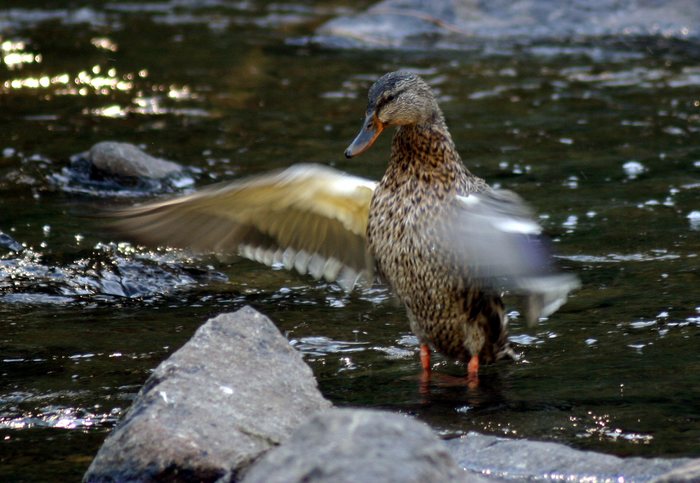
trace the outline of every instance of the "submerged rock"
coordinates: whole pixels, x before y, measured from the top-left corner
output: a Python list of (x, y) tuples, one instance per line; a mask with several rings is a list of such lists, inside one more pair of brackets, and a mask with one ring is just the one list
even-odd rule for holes
[[(384, 482), (443, 482), (466, 481), (464, 472), (455, 463), (445, 445), (426, 424), (409, 417), (375, 410), (333, 409), (316, 416), (298, 428), (287, 441), (277, 448), (271, 450), (252, 466), (243, 479), (243, 483), (279, 483)], [(469, 481), (481, 481), (475, 474)]]
[(595, 481), (649, 481), (687, 463), (689, 459), (671, 459), (630, 457), (624, 458), (588, 451), (577, 450), (561, 444), (520, 439), (510, 439), (480, 434), (472, 432), (463, 437), (445, 442), (459, 465), (469, 471), (489, 475), (494, 478), (502, 478), (510, 480)]
[(199, 329), (188, 343), (157, 367), (142, 389), (125, 417), (107, 438), (84, 476), (84, 482), (173, 480), (200, 481), (231, 480), (253, 460), (263, 452), (285, 440), (299, 424), (315, 413), (330, 407), (330, 403), (321, 396), (310, 369), (268, 318), (248, 306), (234, 313), (221, 315), (210, 320)]
[(700, 2), (692, 0), (604, 0), (588, 1), (582, 0), (561, 2), (557, 0), (503, 0), (487, 1), (465, 0), (384, 0), (358, 15), (333, 19), (317, 30), (318, 41), (335, 45), (393, 47), (433, 46), (474, 47), (475, 41), (513, 39), (565, 40), (575, 38), (605, 37), (622, 41), (637, 36), (649, 36), (684, 39), (700, 37)]

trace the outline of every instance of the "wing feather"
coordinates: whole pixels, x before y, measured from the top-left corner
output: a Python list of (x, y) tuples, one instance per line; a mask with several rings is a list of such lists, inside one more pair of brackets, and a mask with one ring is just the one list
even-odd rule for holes
[(565, 301), (569, 292), (579, 286), (578, 278), (574, 275), (560, 272), (554, 264), (550, 246), (540, 227), (532, 218), (532, 212), (519, 196), (509, 190), (488, 190), (455, 197), (441, 226), (444, 244), (447, 254), (463, 272), (465, 277), (487, 287), (523, 295), (525, 299), (525, 314), (529, 324), (556, 311)]
[(199, 252), (211, 252), (235, 254), (269, 265), (280, 264), (315, 277), (338, 282), (346, 289), (351, 289), (358, 281), (371, 282), (373, 278), (373, 263), (367, 251), (366, 230), (370, 201), (376, 183), (319, 165), (305, 164), (293, 166), (282, 171), (211, 187), (193, 194), (116, 211), (115, 227), (142, 243), (187, 248)]

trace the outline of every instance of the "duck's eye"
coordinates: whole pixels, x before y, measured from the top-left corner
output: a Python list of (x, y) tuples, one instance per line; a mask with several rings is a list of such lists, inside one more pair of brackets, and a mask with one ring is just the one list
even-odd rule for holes
[(390, 102), (394, 100), (396, 96), (393, 94), (386, 97), (384, 102), (386, 103)]

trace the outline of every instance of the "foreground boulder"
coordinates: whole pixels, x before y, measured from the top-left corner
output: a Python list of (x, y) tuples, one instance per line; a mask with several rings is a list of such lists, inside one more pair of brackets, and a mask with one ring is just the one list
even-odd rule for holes
[[(689, 459), (672, 459), (629, 457), (623, 458), (596, 452), (577, 450), (557, 443), (505, 438), (480, 434), (472, 432), (460, 438), (446, 441), (449, 450), (459, 465), (469, 471), (490, 475), (494, 478), (504, 477), (511, 480), (594, 481), (625, 481), (648, 482), (688, 463)], [(672, 479), (663, 481), (685, 481)]]
[[(456, 464), (444, 444), (426, 424), (409, 417), (382, 411), (343, 409), (334, 409), (318, 415), (297, 429), (285, 443), (267, 453), (251, 467), (244, 479), (243, 483), (283, 483), (390, 482), (444, 482), (465, 481), (465, 474)], [(480, 477), (474, 476), (468, 481), (480, 481)]]
[(683, 483), (700, 482), (700, 459), (693, 459), (688, 463), (660, 476), (660, 477), (652, 481), (654, 483)]
[(311, 370), (269, 319), (247, 306), (232, 314), (224, 314), (210, 320), (199, 329), (188, 343), (157, 367), (120, 423), (106, 439), (84, 477), (84, 481), (199, 481), (232, 480), (261, 453), (285, 440), (298, 425), (316, 412), (330, 407), (330, 403), (321, 396)]

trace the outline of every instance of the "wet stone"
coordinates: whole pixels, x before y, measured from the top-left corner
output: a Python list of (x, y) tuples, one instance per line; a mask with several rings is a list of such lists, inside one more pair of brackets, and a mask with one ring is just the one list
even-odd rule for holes
[(0, 255), (4, 242), (8, 243), (7, 248), (17, 248), (17, 254), (10, 253), (2, 258), (2, 268), (11, 272), (12, 276), (0, 280), (0, 295), (4, 302), (14, 301), (20, 303), (24, 300), (54, 300), (55, 296), (84, 299), (93, 298), (104, 301), (125, 298), (147, 302), (162, 298), (197, 285), (224, 282), (228, 280), (225, 274), (196, 266), (186, 260), (186, 255), (180, 256), (173, 254), (166, 263), (159, 252), (133, 254), (130, 245), (98, 243), (92, 250), (78, 252), (74, 260), (55, 260), (29, 248), (25, 249), (22, 245), (12, 239), (4, 239), (0, 234)]
[(643, 458), (637, 457), (623, 458), (596, 452), (577, 450), (561, 444), (520, 439), (510, 439), (471, 432), (460, 438), (446, 441), (449, 450), (460, 466), (468, 471), (487, 475), (491, 478), (511, 480), (604, 481), (650, 481), (688, 463), (690, 459), (680, 459)]
[(692, 459), (689, 463), (662, 475), (653, 481), (653, 483), (688, 483), (700, 481), (700, 459)]
[(12, 237), (0, 231), (0, 248), (1, 248), (17, 252), (23, 251), (23, 246)]
[(268, 318), (248, 306), (234, 313), (221, 315), (206, 322), (183, 347), (158, 366), (139, 393), (134, 403), (123, 419), (107, 438), (84, 476), (84, 481), (146, 481), (161, 480), (196, 481), (235, 480), (241, 471), (263, 452), (283, 442), (301, 422), (331, 405), (320, 394), (310, 369)]
[(700, 3), (684, 0), (598, 0), (594, 2), (578, 1), (563, 2), (556, 0), (528, 0), (479, 2), (455, 0), (383, 0), (358, 15), (338, 17), (321, 26), (317, 32), (317, 41), (323, 44), (351, 47), (422, 47), (473, 48), (479, 40), (511, 40), (517, 42), (532, 40), (584, 40), (596, 37), (614, 40), (617, 35), (625, 43), (635, 36), (645, 36), (686, 39), (690, 37), (698, 37), (699, 31), (694, 27), (700, 23)]
[(159, 179), (179, 173), (183, 168), (176, 163), (151, 156), (132, 144), (120, 142), (105, 141), (96, 144), (89, 150), (89, 157), (94, 167), (106, 173), (122, 176)]
[(138, 196), (145, 193), (162, 192), (174, 192), (193, 185), (194, 181), (189, 170), (174, 162), (151, 156), (132, 144), (122, 142), (104, 141), (94, 145), (89, 151), (71, 156), (70, 164), (62, 169), (60, 173), (53, 173), (48, 180), (65, 192), (107, 196)]
[(444, 444), (430, 429), (426, 424), (409, 417), (377, 410), (332, 409), (314, 417), (297, 429), (285, 443), (267, 453), (253, 465), (243, 479), (243, 483), (290, 483), (373, 482), (428, 482), (483, 481), (477, 476), (466, 481), (464, 473), (455, 463)]

